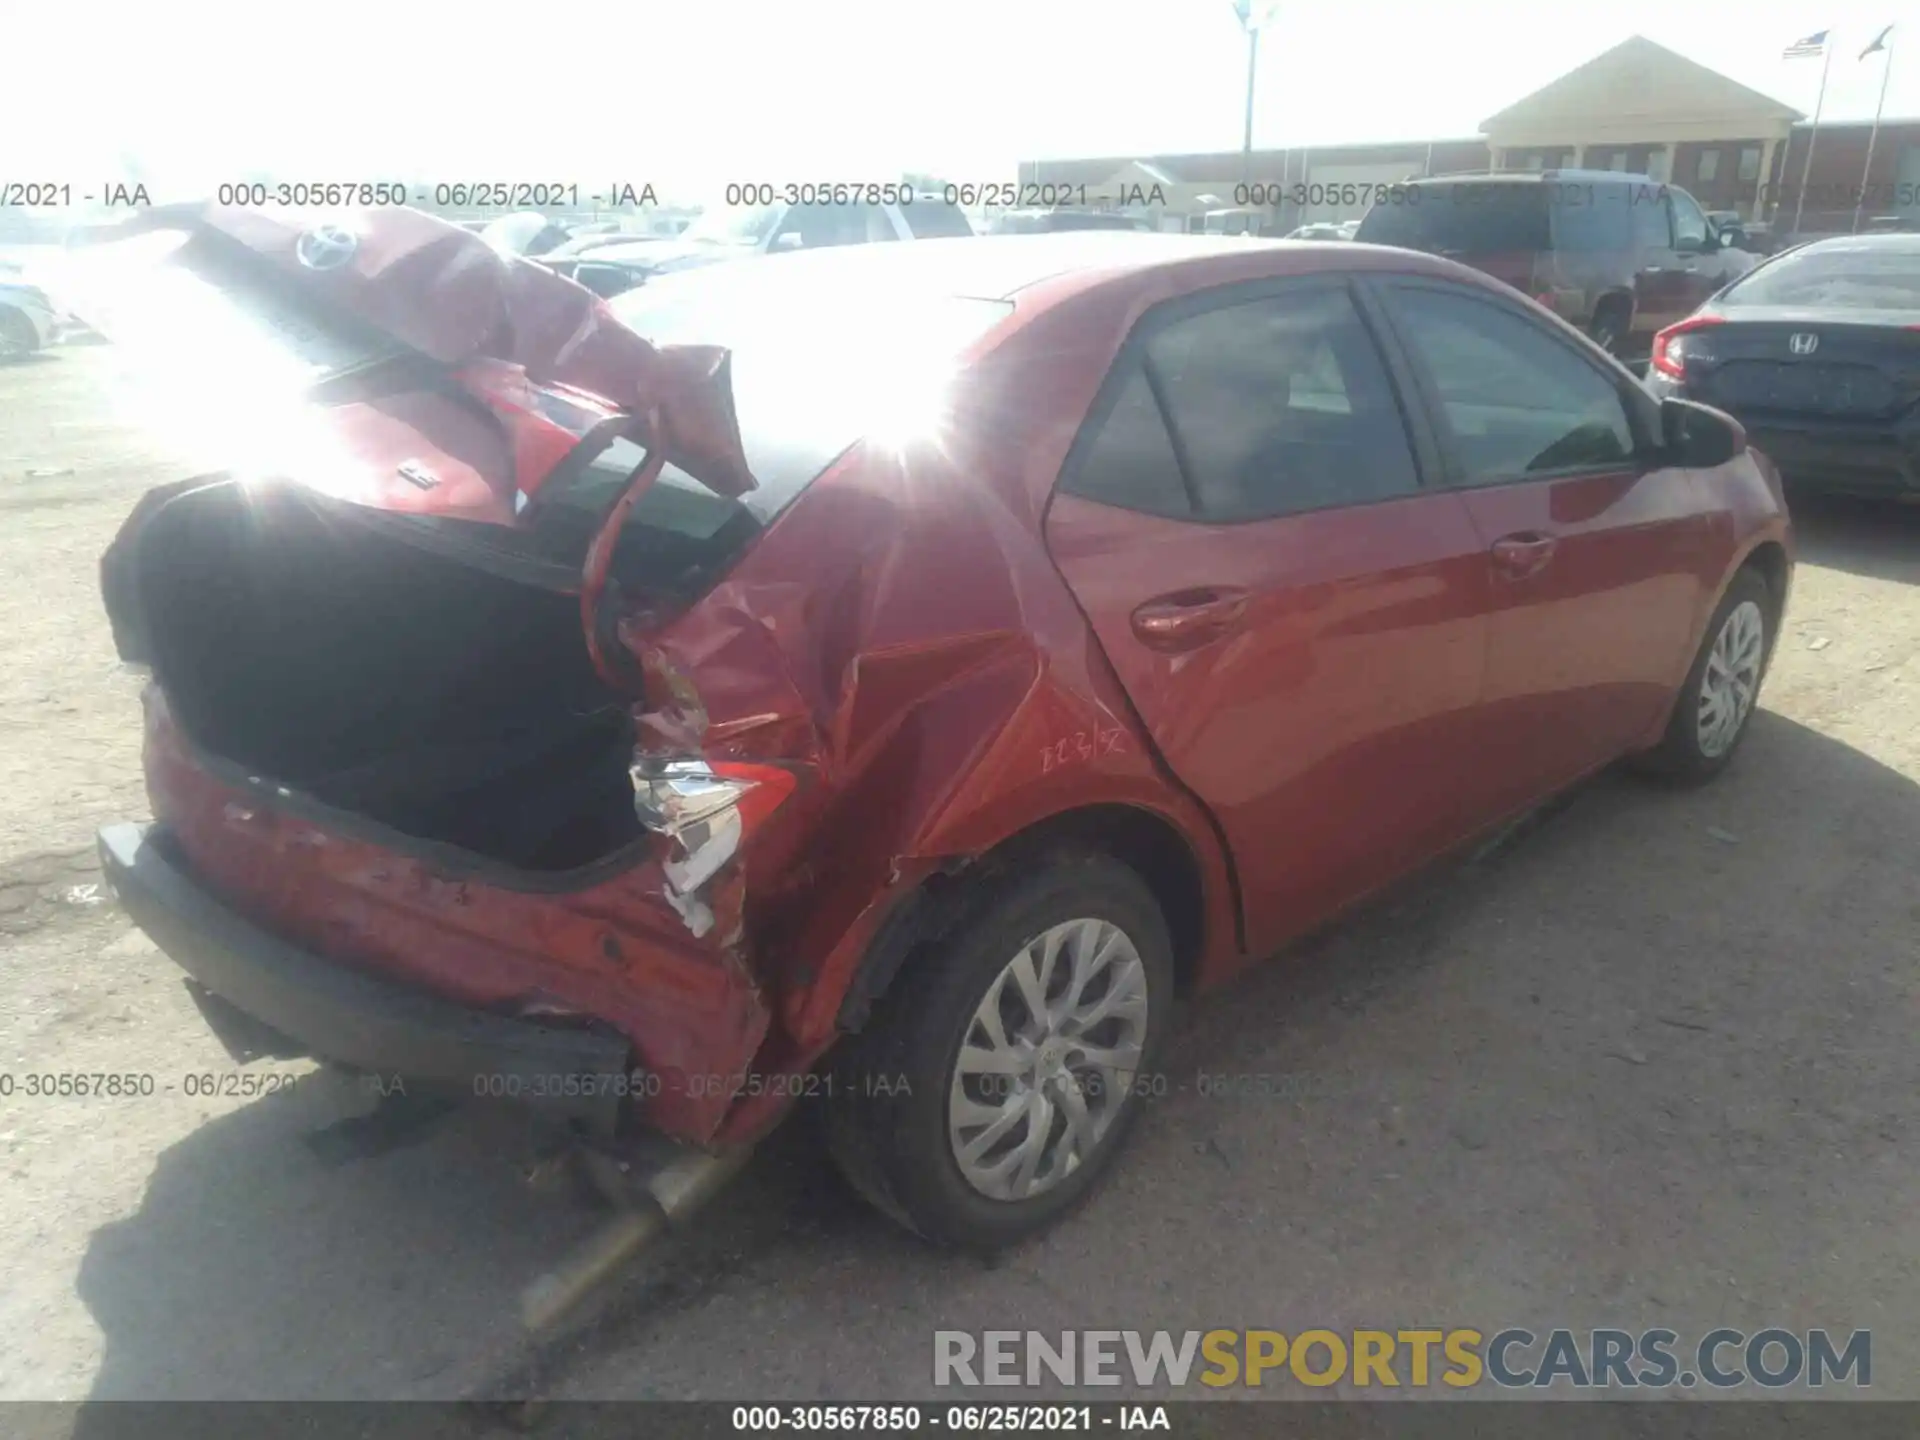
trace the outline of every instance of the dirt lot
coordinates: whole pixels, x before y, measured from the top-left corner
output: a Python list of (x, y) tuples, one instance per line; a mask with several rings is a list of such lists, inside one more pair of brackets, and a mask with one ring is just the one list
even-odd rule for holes
[[(990, 1266), (934, 1255), (867, 1214), (832, 1179), (804, 1121), (777, 1137), (694, 1237), (639, 1270), (568, 1340), (533, 1354), (515, 1339), (515, 1291), (595, 1222), (585, 1206), (525, 1184), (533, 1139), (507, 1117), (461, 1113), (412, 1133), (339, 1128), (365, 1101), (304, 1064), (269, 1064), (291, 1087), (258, 1099), (190, 1097), (185, 1076), (234, 1073), (165, 963), (102, 894), (89, 843), (98, 822), (142, 814), (136, 681), (116, 663), (95, 589), (96, 558), (141, 488), (176, 472), (112, 421), (109, 350), (87, 348), (0, 372), (0, 1072), (121, 1070), (156, 1077), (144, 1099), (0, 1099), (0, 1397), (428, 1397), (529, 1385), (557, 1396), (859, 1398), (928, 1394), (935, 1328), (1531, 1326), (1871, 1328), (1874, 1394), (1920, 1398), (1920, 1046), (1915, 1045), (1920, 943), (1920, 513), (1824, 506), (1804, 514), (1798, 588), (1756, 732), (1722, 784), (1679, 796), (1608, 778), (1490, 857), (1441, 873), (1195, 1009), (1169, 1068), (1175, 1091), (1155, 1105), (1104, 1195), (1052, 1235)], [(1186, 1083), (1200, 1068), (1292, 1076), (1288, 1098), (1208, 1099)]]

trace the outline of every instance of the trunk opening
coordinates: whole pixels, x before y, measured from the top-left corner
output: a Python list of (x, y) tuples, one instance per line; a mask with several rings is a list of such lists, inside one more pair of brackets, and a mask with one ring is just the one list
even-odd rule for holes
[(180, 728), (200, 747), (261, 777), (420, 839), (449, 844), (511, 867), (548, 873), (578, 869), (643, 839), (628, 771), (634, 745), (628, 700), (596, 675), (582, 635), (578, 595), (545, 589), (413, 545), (342, 513), (345, 507), (291, 485), (255, 489), (224, 481), (183, 495), (160, 508), (137, 536), (135, 593), (152, 668)]

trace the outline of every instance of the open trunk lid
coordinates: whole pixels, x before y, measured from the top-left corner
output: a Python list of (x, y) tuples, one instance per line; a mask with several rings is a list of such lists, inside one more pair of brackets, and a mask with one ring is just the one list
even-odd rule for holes
[[(186, 423), (213, 468), (292, 481), (371, 509), (522, 530), (537, 521), (542, 493), (622, 440), (646, 452), (625, 485), (601, 489), (600, 529), (610, 532), (668, 462), (719, 496), (737, 496), (755, 487), (739, 439), (727, 352), (711, 346), (654, 346), (624, 326), (585, 288), (430, 215), (400, 207), (321, 221), (293, 212), (194, 205), (162, 208), (86, 235), (70, 269), (71, 306), (153, 378), (166, 424)], [(590, 544), (577, 582), (590, 646), (598, 657), (593, 613), (610, 547), (601, 534)]]

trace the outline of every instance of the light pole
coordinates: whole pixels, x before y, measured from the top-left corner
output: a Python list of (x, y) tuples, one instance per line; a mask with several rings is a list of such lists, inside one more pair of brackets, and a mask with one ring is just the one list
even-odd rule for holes
[(1253, 125), (1258, 56), (1258, 41), (1261, 28), (1272, 22), (1279, 0), (1230, 0), (1248, 39), (1248, 61), (1243, 138), (1242, 169), (1242, 185), (1251, 182), (1251, 157), (1253, 145)]

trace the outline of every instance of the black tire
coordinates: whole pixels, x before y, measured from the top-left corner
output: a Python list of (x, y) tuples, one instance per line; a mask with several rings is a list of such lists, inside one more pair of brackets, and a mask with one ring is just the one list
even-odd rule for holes
[[(1104, 1173), (1142, 1109), (1167, 1035), (1175, 1000), (1174, 969), (1166, 922), (1148, 887), (1132, 869), (1104, 854), (1075, 847), (1048, 850), (1026, 864), (980, 876), (960, 903), (955, 922), (936, 942), (915, 957), (876, 1008), (865, 1030), (846, 1041), (836, 1066), (827, 1120), (828, 1144), (838, 1167), (855, 1190), (890, 1218), (936, 1245), (980, 1253), (1004, 1249), (1052, 1225), (1084, 1199)], [(1027, 943), (1055, 925), (1089, 916), (1117, 925), (1133, 943), (1145, 969), (1148, 1011), (1137, 1081), (1087, 1159), (1050, 1189), (1022, 1200), (992, 1199), (969, 1184), (955, 1158), (948, 1131), (949, 1086), (976, 1009), (1002, 971)]]
[(1627, 303), (1617, 298), (1609, 298), (1600, 302), (1588, 327), (1588, 336), (1604, 350), (1616, 357), (1620, 355), (1631, 323), (1631, 309)]
[(25, 357), (40, 349), (39, 336), (32, 324), (25, 316), (11, 309), (0, 308), (0, 361)]
[[(1748, 567), (1735, 574), (1707, 626), (1698, 652), (1677, 695), (1665, 735), (1657, 747), (1638, 758), (1638, 769), (1673, 783), (1698, 784), (1717, 776), (1730, 762), (1751, 726), (1752, 713), (1758, 708), (1758, 693), (1773, 653), (1778, 619), (1778, 604), (1762, 574)], [(1758, 608), (1762, 627), (1759, 669), (1754, 678), (1754, 696), (1725, 747), (1712, 752), (1702, 747), (1700, 720), (1703, 681), (1716, 643), (1734, 610), (1749, 602)]]

